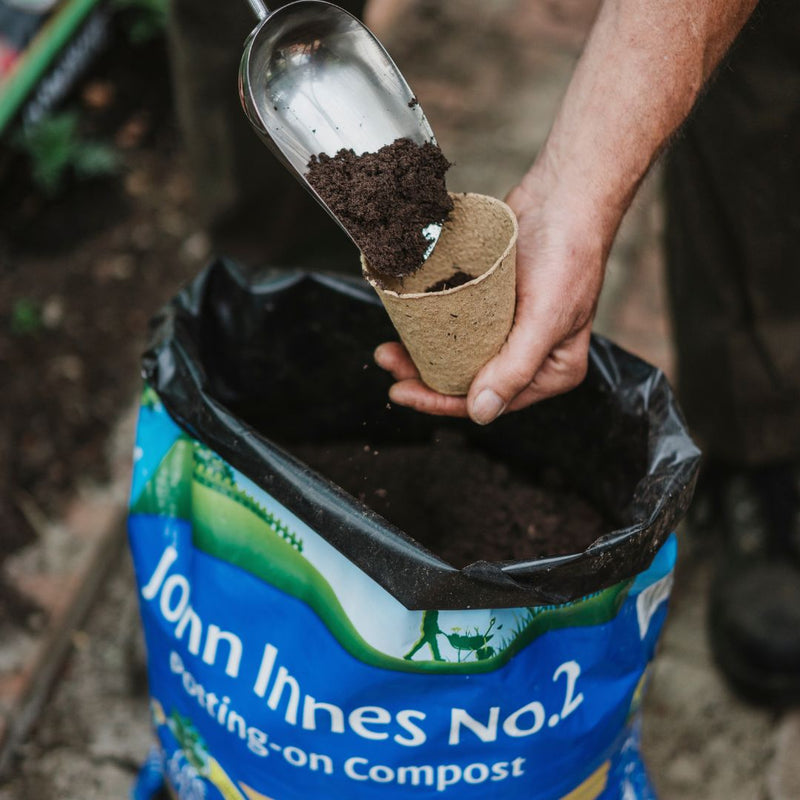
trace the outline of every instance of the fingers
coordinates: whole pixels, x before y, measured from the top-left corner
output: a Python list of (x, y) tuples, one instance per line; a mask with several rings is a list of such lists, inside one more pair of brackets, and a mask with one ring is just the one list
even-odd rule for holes
[(483, 425), (488, 424), (498, 417), (520, 393), (530, 385), (539, 367), (547, 356), (550, 349), (550, 341), (544, 339), (538, 325), (533, 324), (523, 309), (518, 308), (517, 318), (507, 340), (497, 355), (484, 366), (473, 381), (466, 400), (470, 416), (476, 423)]
[(549, 353), (539, 346), (535, 327), (528, 331), (523, 323), (515, 326), (503, 349), (477, 376), (466, 398), (442, 395), (423, 384), (415, 367), (403, 345), (396, 342), (384, 343), (377, 348), (374, 355), (376, 363), (391, 374), (396, 382), (390, 389), (389, 397), (392, 402), (427, 414), (440, 416), (469, 417), (479, 424), (488, 424), (506, 411), (516, 411), (541, 400), (569, 391), (581, 383), (586, 375), (591, 326), (589, 320), (581, 329), (555, 346)]
[(437, 416), (468, 417), (466, 397), (458, 397), (440, 394), (426, 386), (418, 379), (412, 379), (402, 380), (394, 384), (389, 391), (389, 399), (396, 404), (412, 408), (419, 412)]
[(556, 348), (549, 354), (532, 380), (508, 405), (508, 411), (516, 411), (534, 403), (572, 390), (583, 382), (588, 368), (588, 356), (591, 328), (587, 326), (575, 336)]
[(378, 346), (374, 352), (374, 359), (377, 365), (391, 374), (396, 381), (419, 378), (419, 374), (404, 346), (398, 342), (387, 342)]
[(463, 417), (467, 416), (465, 397), (455, 397), (439, 394), (423, 384), (419, 377), (419, 373), (410, 358), (404, 346), (396, 341), (382, 344), (375, 349), (374, 358), (377, 364), (391, 374), (396, 382), (389, 390), (389, 397), (392, 402), (430, 415)]
[(484, 366), (472, 383), (466, 399), (445, 397), (424, 386), (405, 349), (398, 343), (383, 344), (375, 352), (376, 362), (391, 373), (397, 382), (389, 392), (393, 401), (430, 414), (468, 415), (477, 423), (487, 425), (505, 411), (514, 411), (546, 398), (571, 390), (582, 381), (586, 373), (591, 324), (602, 282), (610, 238), (590, 224), (576, 227), (570, 205), (548, 200), (551, 195), (541, 189), (547, 187), (550, 173), (546, 164), (533, 179), (524, 181), (509, 194), (507, 200), (517, 215), (519, 226), (517, 249), (517, 292), (514, 324), (500, 352)]
[(506, 344), (499, 354), (483, 368), (473, 382), (467, 400), (470, 417), (478, 424), (489, 424), (506, 410), (515, 411), (546, 398), (569, 391), (579, 385), (585, 377), (591, 326), (588, 322), (576, 333), (558, 344), (547, 353), (536, 340), (538, 330), (532, 325), (528, 331), (524, 325), (516, 325)]

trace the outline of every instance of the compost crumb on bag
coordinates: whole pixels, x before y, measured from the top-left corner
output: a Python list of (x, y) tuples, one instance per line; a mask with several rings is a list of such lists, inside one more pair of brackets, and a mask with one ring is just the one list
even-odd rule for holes
[[(593, 340), (587, 379), (578, 390), (479, 428), (460, 420), (444, 421), (386, 405), (387, 375), (369, 365), (371, 349), (391, 328), (370, 289), (354, 281), (315, 275), (277, 273), (251, 285), (228, 263), (214, 263), (160, 315), (145, 363), (146, 380), (138, 429), (129, 528), (147, 646), (152, 715), (159, 743), (133, 796), (151, 798), (157, 772), (180, 800), (307, 800), (311, 798), (488, 798), (641, 800), (654, 797), (638, 752), (638, 713), (648, 665), (664, 621), (676, 551), (673, 529), (690, 499), (698, 458), (662, 374), (603, 340)], [(452, 446), (480, 453), (486, 470), (555, 481), (580, 495), (605, 520), (599, 538), (576, 552), (519, 561), (477, 561), (458, 570), (298, 458), (303, 448), (348, 447), (365, 440), (373, 451), (428, 447), (443, 435)], [(505, 525), (486, 510), (487, 524)]]

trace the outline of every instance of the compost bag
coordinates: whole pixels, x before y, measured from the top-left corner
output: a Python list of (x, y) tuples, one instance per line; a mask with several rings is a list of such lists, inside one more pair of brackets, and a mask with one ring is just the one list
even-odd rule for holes
[[(665, 616), (676, 552), (673, 530), (691, 498), (698, 457), (662, 373), (599, 337), (592, 340), (588, 376), (579, 389), (479, 428), (466, 421), (427, 417), (386, 403), (390, 377), (372, 365), (371, 350), (394, 333), (378, 300), (362, 280), (296, 272), (271, 272), (249, 280), (231, 262), (216, 261), (158, 315), (144, 363), (144, 388), (137, 436), (129, 528), (147, 646), (151, 709), (160, 744), (133, 795), (148, 798), (159, 772), (175, 798), (306, 800), (310, 798), (521, 798), (541, 800), (654, 797), (638, 753), (638, 711), (646, 674)], [(557, 472), (604, 514), (609, 527), (582, 551), (506, 562), (478, 561), (458, 569), (295, 456), (310, 444), (369, 440), (375, 448), (426, 442), (444, 427), (515, 471)]]

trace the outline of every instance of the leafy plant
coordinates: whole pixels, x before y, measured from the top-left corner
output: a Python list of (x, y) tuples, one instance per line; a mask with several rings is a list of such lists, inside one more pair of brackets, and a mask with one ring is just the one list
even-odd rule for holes
[(28, 155), (31, 161), (33, 179), (45, 194), (52, 196), (58, 193), (67, 175), (71, 172), (81, 179), (117, 173), (120, 165), (119, 154), (110, 146), (100, 142), (84, 139), (79, 132), (79, 119), (76, 112), (63, 112), (46, 117), (36, 125), (25, 128), (16, 138), (16, 145)]
[(40, 307), (33, 301), (28, 298), (19, 298), (14, 303), (12, 307), (10, 321), (10, 329), (12, 334), (20, 336), (31, 335), (37, 334), (43, 327), (43, 322)]
[(135, 44), (141, 44), (161, 36), (166, 28), (168, 11), (168, 0), (113, 0), (114, 7), (122, 12), (128, 10), (133, 11), (128, 29), (128, 35), (131, 42)]

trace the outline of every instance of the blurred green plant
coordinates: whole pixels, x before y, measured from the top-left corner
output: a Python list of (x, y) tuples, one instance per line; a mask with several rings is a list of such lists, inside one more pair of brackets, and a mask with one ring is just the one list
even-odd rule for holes
[(10, 318), (10, 330), (13, 335), (20, 336), (27, 336), (34, 335), (40, 332), (44, 327), (41, 310), (38, 304), (29, 298), (19, 298), (13, 302)]
[(111, 145), (83, 138), (79, 131), (79, 120), (77, 112), (69, 111), (47, 116), (35, 125), (23, 129), (14, 140), (17, 147), (27, 153), (31, 161), (32, 177), (37, 186), (48, 196), (55, 196), (63, 185), (65, 178), (71, 173), (80, 178), (87, 178), (114, 174), (119, 171), (121, 161), (118, 154)]
[(145, 43), (162, 35), (166, 30), (169, 0), (113, 0), (113, 6), (120, 11), (131, 11), (131, 18), (127, 29), (130, 41), (135, 44)]

